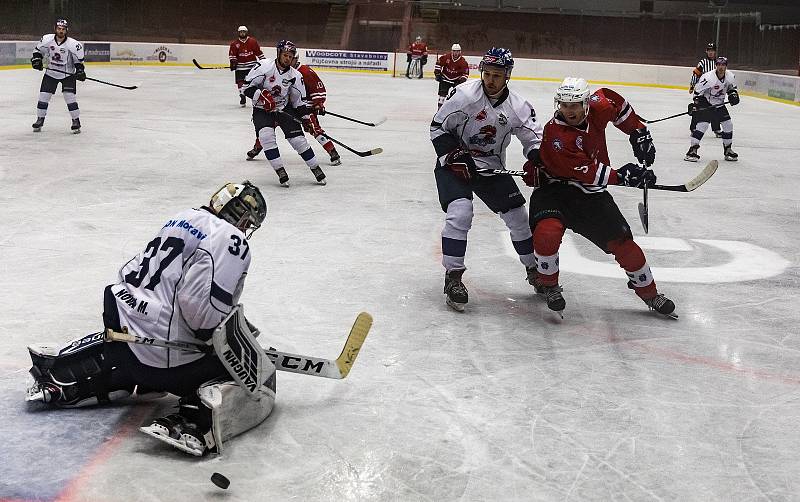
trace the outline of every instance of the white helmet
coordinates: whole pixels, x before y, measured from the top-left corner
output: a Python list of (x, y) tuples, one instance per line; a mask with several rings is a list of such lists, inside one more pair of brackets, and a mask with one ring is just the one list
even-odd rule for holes
[(239, 32), (243, 31), (247, 32), (249, 31), (247, 27), (243, 25), (242, 25), (238, 27), (237, 32)]
[(558, 109), (559, 103), (565, 103), (582, 102), (584, 106), (584, 110), (588, 110), (588, 105), (590, 94), (591, 94), (586, 80), (582, 78), (570, 77), (566, 77), (562, 82), (556, 91), (554, 99), (555, 108)]
[(454, 43), (451, 48), (452, 51), (460, 51), (462, 50), (460, 44), (456, 43)]
[(267, 207), (265, 199), (258, 188), (248, 181), (244, 181), (240, 184), (227, 183), (216, 192), (211, 198), (209, 206), (213, 213), (232, 224), (244, 233), (249, 238), (252, 233), (260, 227), (266, 217)]

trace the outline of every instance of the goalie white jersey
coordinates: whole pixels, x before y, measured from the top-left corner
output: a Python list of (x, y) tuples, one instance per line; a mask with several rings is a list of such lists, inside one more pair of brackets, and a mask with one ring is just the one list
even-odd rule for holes
[[(138, 335), (165, 340), (199, 343), (201, 339), (206, 339), (238, 302), (251, 258), (249, 244), (239, 229), (205, 209), (190, 209), (182, 212), (166, 223), (147, 247), (119, 270), (119, 282), (110, 289), (117, 303), (121, 326)], [(130, 343), (130, 348), (141, 362), (151, 366), (165, 368), (188, 363), (200, 358), (202, 354)]]
[(34, 48), (34, 52), (38, 52), (42, 54), (47, 63), (47, 67), (56, 69), (61, 71), (46, 70), (46, 74), (51, 77), (60, 80), (70, 76), (61, 72), (75, 73), (75, 68), (74, 64), (77, 62), (83, 63), (85, 57), (83, 44), (68, 36), (60, 45), (55, 38), (55, 34), (46, 34)]
[(735, 74), (729, 70), (726, 70), (723, 80), (719, 79), (716, 73), (716, 69), (703, 74), (699, 79), (695, 87), (694, 96), (705, 96), (711, 106), (723, 104), (729, 91), (737, 89), (735, 81)]
[[(245, 76), (245, 82), (241, 90), (244, 95), (248, 88), (269, 89), (276, 104), (276, 111), (283, 110), (288, 104), (297, 109), (301, 107), (306, 101), (306, 92), (302, 74), (291, 66), (283, 72), (279, 70), (274, 60), (268, 61), (258, 61), (255, 67)], [(254, 99), (252, 106), (256, 106)]]
[[(505, 152), (511, 140), (511, 135), (517, 136), (522, 145), (524, 158), (532, 150), (540, 147), (543, 127), (536, 119), (536, 114), (531, 104), (518, 94), (506, 88), (494, 105), (484, 91), (481, 79), (466, 82), (454, 88), (442, 106), (434, 116), (430, 129), (430, 135), (440, 163), (444, 164), (444, 157), (455, 147), (460, 146), (470, 151), (478, 166), (493, 169), (505, 169)], [(458, 144), (453, 144), (453, 138), (457, 140)]]

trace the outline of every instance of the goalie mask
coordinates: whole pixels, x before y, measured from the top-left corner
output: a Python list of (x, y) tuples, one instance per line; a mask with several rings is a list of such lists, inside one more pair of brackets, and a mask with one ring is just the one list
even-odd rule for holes
[(244, 181), (240, 184), (227, 183), (212, 196), (209, 205), (214, 214), (235, 226), (244, 233), (247, 239), (261, 226), (266, 216), (267, 208), (266, 202), (259, 189), (248, 181)]

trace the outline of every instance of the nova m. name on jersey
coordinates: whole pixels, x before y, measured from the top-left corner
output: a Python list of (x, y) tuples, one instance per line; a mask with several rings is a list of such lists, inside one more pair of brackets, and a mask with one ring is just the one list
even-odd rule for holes
[(201, 230), (195, 227), (185, 220), (169, 220), (164, 226), (163, 228), (173, 227), (178, 228), (182, 228), (186, 230), (190, 235), (197, 237), (201, 241), (207, 237), (207, 234), (202, 232)]

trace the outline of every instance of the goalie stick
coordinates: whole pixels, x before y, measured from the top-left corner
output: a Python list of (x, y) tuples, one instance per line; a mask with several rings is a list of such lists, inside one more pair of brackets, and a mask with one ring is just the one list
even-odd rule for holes
[[(339, 356), (334, 360), (320, 358), (283, 352), (270, 349), (264, 349), (265, 354), (271, 359), (277, 370), (335, 379), (342, 379), (347, 377), (370, 330), (373, 320), (371, 315), (366, 312), (360, 312), (357, 317), (352, 327)], [(206, 345), (175, 341), (168, 341), (145, 337), (127, 332), (118, 332), (108, 329), (106, 333), (106, 340), (155, 346), (183, 350), (191, 352), (210, 352), (212, 348)]]
[[(138, 86), (126, 86), (105, 81), (86, 76), (85, 79), (103, 84), (120, 88), (128, 90), (133, 90), (138, 88)], [(58, 72), (63, 73), (69, 76), (74, 76), (76, 73), (71, 73), (66, 71), (51, 67), (47, 67), (46, 70), (49, 70)]]
[[(664, 185), (656, 184), (649, 187), (652, 190), (663, 190), (670, 191), (689, 192), (694, 190), (705, 183), (716, 171), (718, 167), (718, 160), (712, 160), (707, 165), (697, 176), (683, 184), (679, 185)], [(486, 168), (477, 168), (476, 172), (482, 173), (499, 174), (504, 174), (521, 177), (525, 175), (525, 170), (509, 170)]]
[(228, 66), (220, 66), (208, 67), (204, 67), (199, 64), (196, 59), (192, 59), (193, 64), (199, 69), (204, 70), (228, 69), (231, 68)]
[[(379, 147), (366, 151), (358, 151), (339, 141), (329, 135), (330, 134), (325, 133), (325, 136), (329, 139), (334, 143), (355, 154), (360, 157), (365, 157), (382, 153), (383, 149)], [(294, 121), (302, 126), (303, 122), (299, 119), (293, 115), (283, 110), (278, 110), (278, 113), (282, 114), (290, 118)]]

